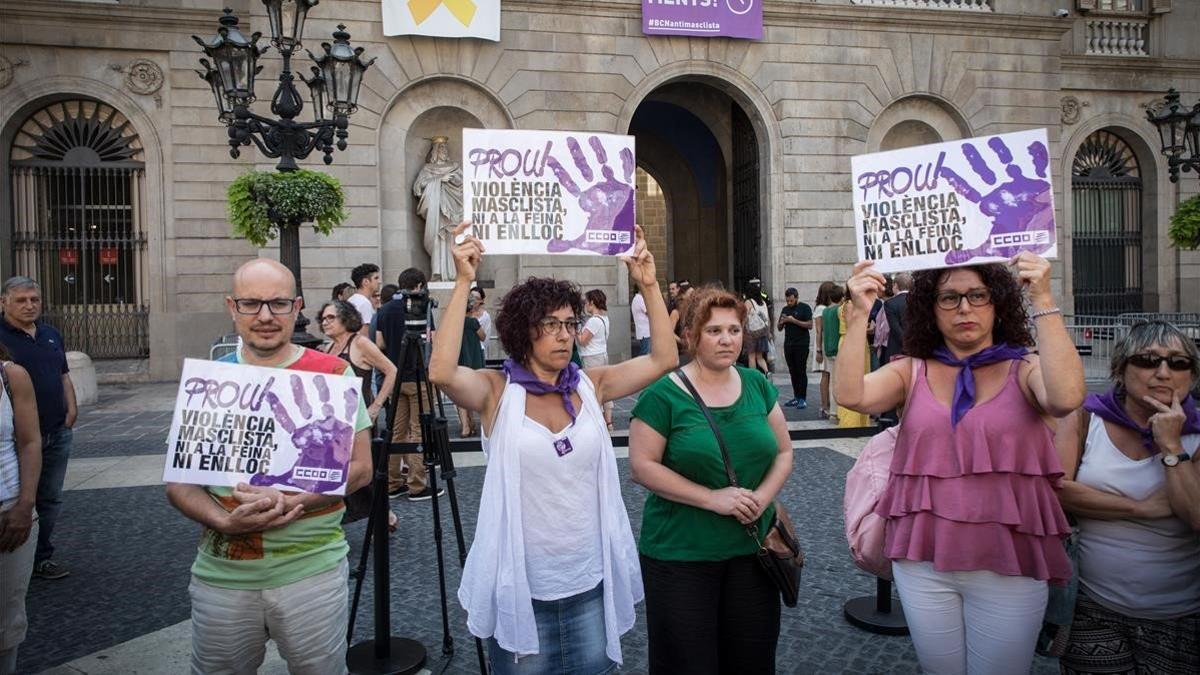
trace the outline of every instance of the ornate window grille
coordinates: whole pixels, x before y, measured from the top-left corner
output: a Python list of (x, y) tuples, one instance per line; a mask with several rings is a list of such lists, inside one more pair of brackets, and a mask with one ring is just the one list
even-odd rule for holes
[(14, 272), (35, 278), (41, 286), (46, 319), (61, 330), (68, 349), (84, 351), (94, 358), (143, 358), (149, 355), (146, 250), (147, 242), (144, 206), (145, 176), (142, 145), (130, 121), (111, 106), (94, 100), (76, 99), (55, 102), (29, 116), (15, 135), (10, 154)]

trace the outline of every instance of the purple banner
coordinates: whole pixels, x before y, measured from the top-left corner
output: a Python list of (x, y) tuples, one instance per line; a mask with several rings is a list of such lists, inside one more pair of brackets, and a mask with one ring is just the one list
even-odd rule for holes
[(643, 33), (649, 35), (719, 36), (760, 40), (763, 34), (762, 0), (643, 0)]

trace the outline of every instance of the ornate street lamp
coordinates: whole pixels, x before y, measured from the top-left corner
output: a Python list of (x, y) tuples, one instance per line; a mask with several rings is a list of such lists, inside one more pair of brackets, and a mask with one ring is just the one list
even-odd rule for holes
[[(206, 39), (193, 36), (208, 58), (199, 60), (205, 71), (196, 71), (209, 85), (215, 99), (219, 120), (227, 126), (231, 157), (239, 158), (242, 146), (254, 145), (266, 156), (279, 159), (276, 169), (284, 172), (299, 169), (296, 160), (305, 158), (315, 150), (322, 151), (324, 164), (331, 164), (335, 136), (338, 150), (347, 148), (348, 117), (357, 110), (357, 100), (364, 72), (375, 60), (362, 60), (363, 48), (352, 48), (344, 25), (339, 25), (332, 43), (321, 43), (325, 54), (319, 58), (309, 52), (316, 64), (313, 78), (306, 81), (314, 110), (314, 121), (307, 123), (294, 121), (304, 108), (304, 102), (294, 83), (291, 61), (292, 54), (300, 47), (307, 13), (319, 0), (263, 0), (271, 28), (271, 43), (284, 59), (277, 88), (271, 100), (270, 110), (274, 118), (259, 116), (249, 109), (255, 98), (255, 77), (263, 68), (257, 61), (268, 49), (257, 44), (262, 35), (257, 31), (247, 38), (238, 27), (239, 20), (228, 7), (220, 18), (216, 35)], [(279, 230), (280, 259), (295, 275), (298, 294), (302, 295), (299, 235), (299, 222), (275, 220)], [(308, 320), (301, 311), (297, 317), (293, 341), (307, 345), (318, 344), (318, 340), (307, 333)]]
[(1185, 171), (1195, 170), (1200, 174), (1200, 100), (1190, 110), (1180, 103), (1180, 94), (1172, 87), (1167, 93), (1164, 104), (1156, 110), (1152, 108), (1147, 111), (1147, 119), (1157, 127), (1160, 136), (1161, 150), (1168, 160), (1169, 179), (1173, 182), (1178, 182), (1180, 170)]

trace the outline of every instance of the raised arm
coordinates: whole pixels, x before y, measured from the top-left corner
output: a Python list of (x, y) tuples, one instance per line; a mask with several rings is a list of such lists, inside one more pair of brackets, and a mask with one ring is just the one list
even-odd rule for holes
[(623, 257), (631, 276), (645, 299), (650, 324), (651, 350), (649, 354), (633, 358), (616, 365), (594, 367), (586, 371), (596, 385), (597, 394), (601, 402), (611, 401), (638, 392), (678, 365), (678, 354), (674, 344), (671, 320), (657, 286), (655, 261), (645, 242), (641, 226), (635, 226), (636, 244), (632, 255)]
[(882, 274), (874, 270), (870, 261), (864, 261), (856, 264), (847, 285), (852, 301), (847, 313), (847, 328), (843, 340), (846, 348), (839, 350), (835, 364), (834, 393), (838, 405), (864, 414), (878, 414), (892, 409), (904, 401), (910, 363), (906, 360), (890, 363), (870, 373), (866, 373), (866, 350), (857, 346), (866, 344), (868, 315), (876, 299), (885, 289), (885, 280)]
[(1064, 417), (1081, 407), (1086, 393), (1083, 365), (1072, 339), (1066, 330), (1061, 311), (1057, 311), (1050, 283), (1050, 263), (1043, 258), (1028, 252), (1023, 252), (1012, 259), (1019, 281), (1027, 289), (1033, 314), (1038, 315), (1035, 319), (1037, 346), (1040, 357), (1024, 378), (1024, 385), (1043, 412), (1054, 417)]
[[(1190, 461), (1182, 461), (1174, 466), (1165, 467), (1166, 483), (1166, 496), (1175, 515), (1189, 523), (1193, 530), (1200, 531), (1200, 459)], [(1159, 411), (1149, 418), (1156, 445), (1162, 453), (1177, 455), (1183, 453), (1182, 432), (1186, 417), (1179, 398), (1175, 393), (1170, 407), (1149, 396), (1143, 398)]]
[(373, 368), (383, 373), (384, 377), (378, 394), (367, 409), (371, 419), (375, 420), (392, 393), (398, 369), (375, 344), (366, 339), (353, 341), (359, 350), (363, 361)]
[[(491, 371), (483, 370), (478, 371), (458, 365), (463, 335), (463, 330), (440, 330), (435, 333), (428, 375), (430, 382), (442, 390), (459, 406), (475, 412), (486, 413), (491, 410), (496, 399), (495, 393), (498, 388), (495, 379), (502, 376)], [(463, 325), (471, 287), (484, 251), (482, 243), (472, 235), (468, 235), (462, 242), (454, 246), (452, 253), (456, 268), (456, 279), (452, 295), (443, 312), (441, 320), (443, 326)], [(452, 236), (456, 239), (472, 224), (464, 221), (454, 231)]]

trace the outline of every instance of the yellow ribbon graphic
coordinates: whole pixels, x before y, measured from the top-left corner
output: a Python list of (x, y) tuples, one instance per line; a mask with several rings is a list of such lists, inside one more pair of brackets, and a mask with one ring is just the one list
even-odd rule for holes
[(469, 26), (473, 18), (477, 8), (476, 4), (471, 0), (409, 0), (407, 4), (414, 21), (419, 24), (425, 21), (439, 6), (444, 4), (457, 20), (465, 26)]

